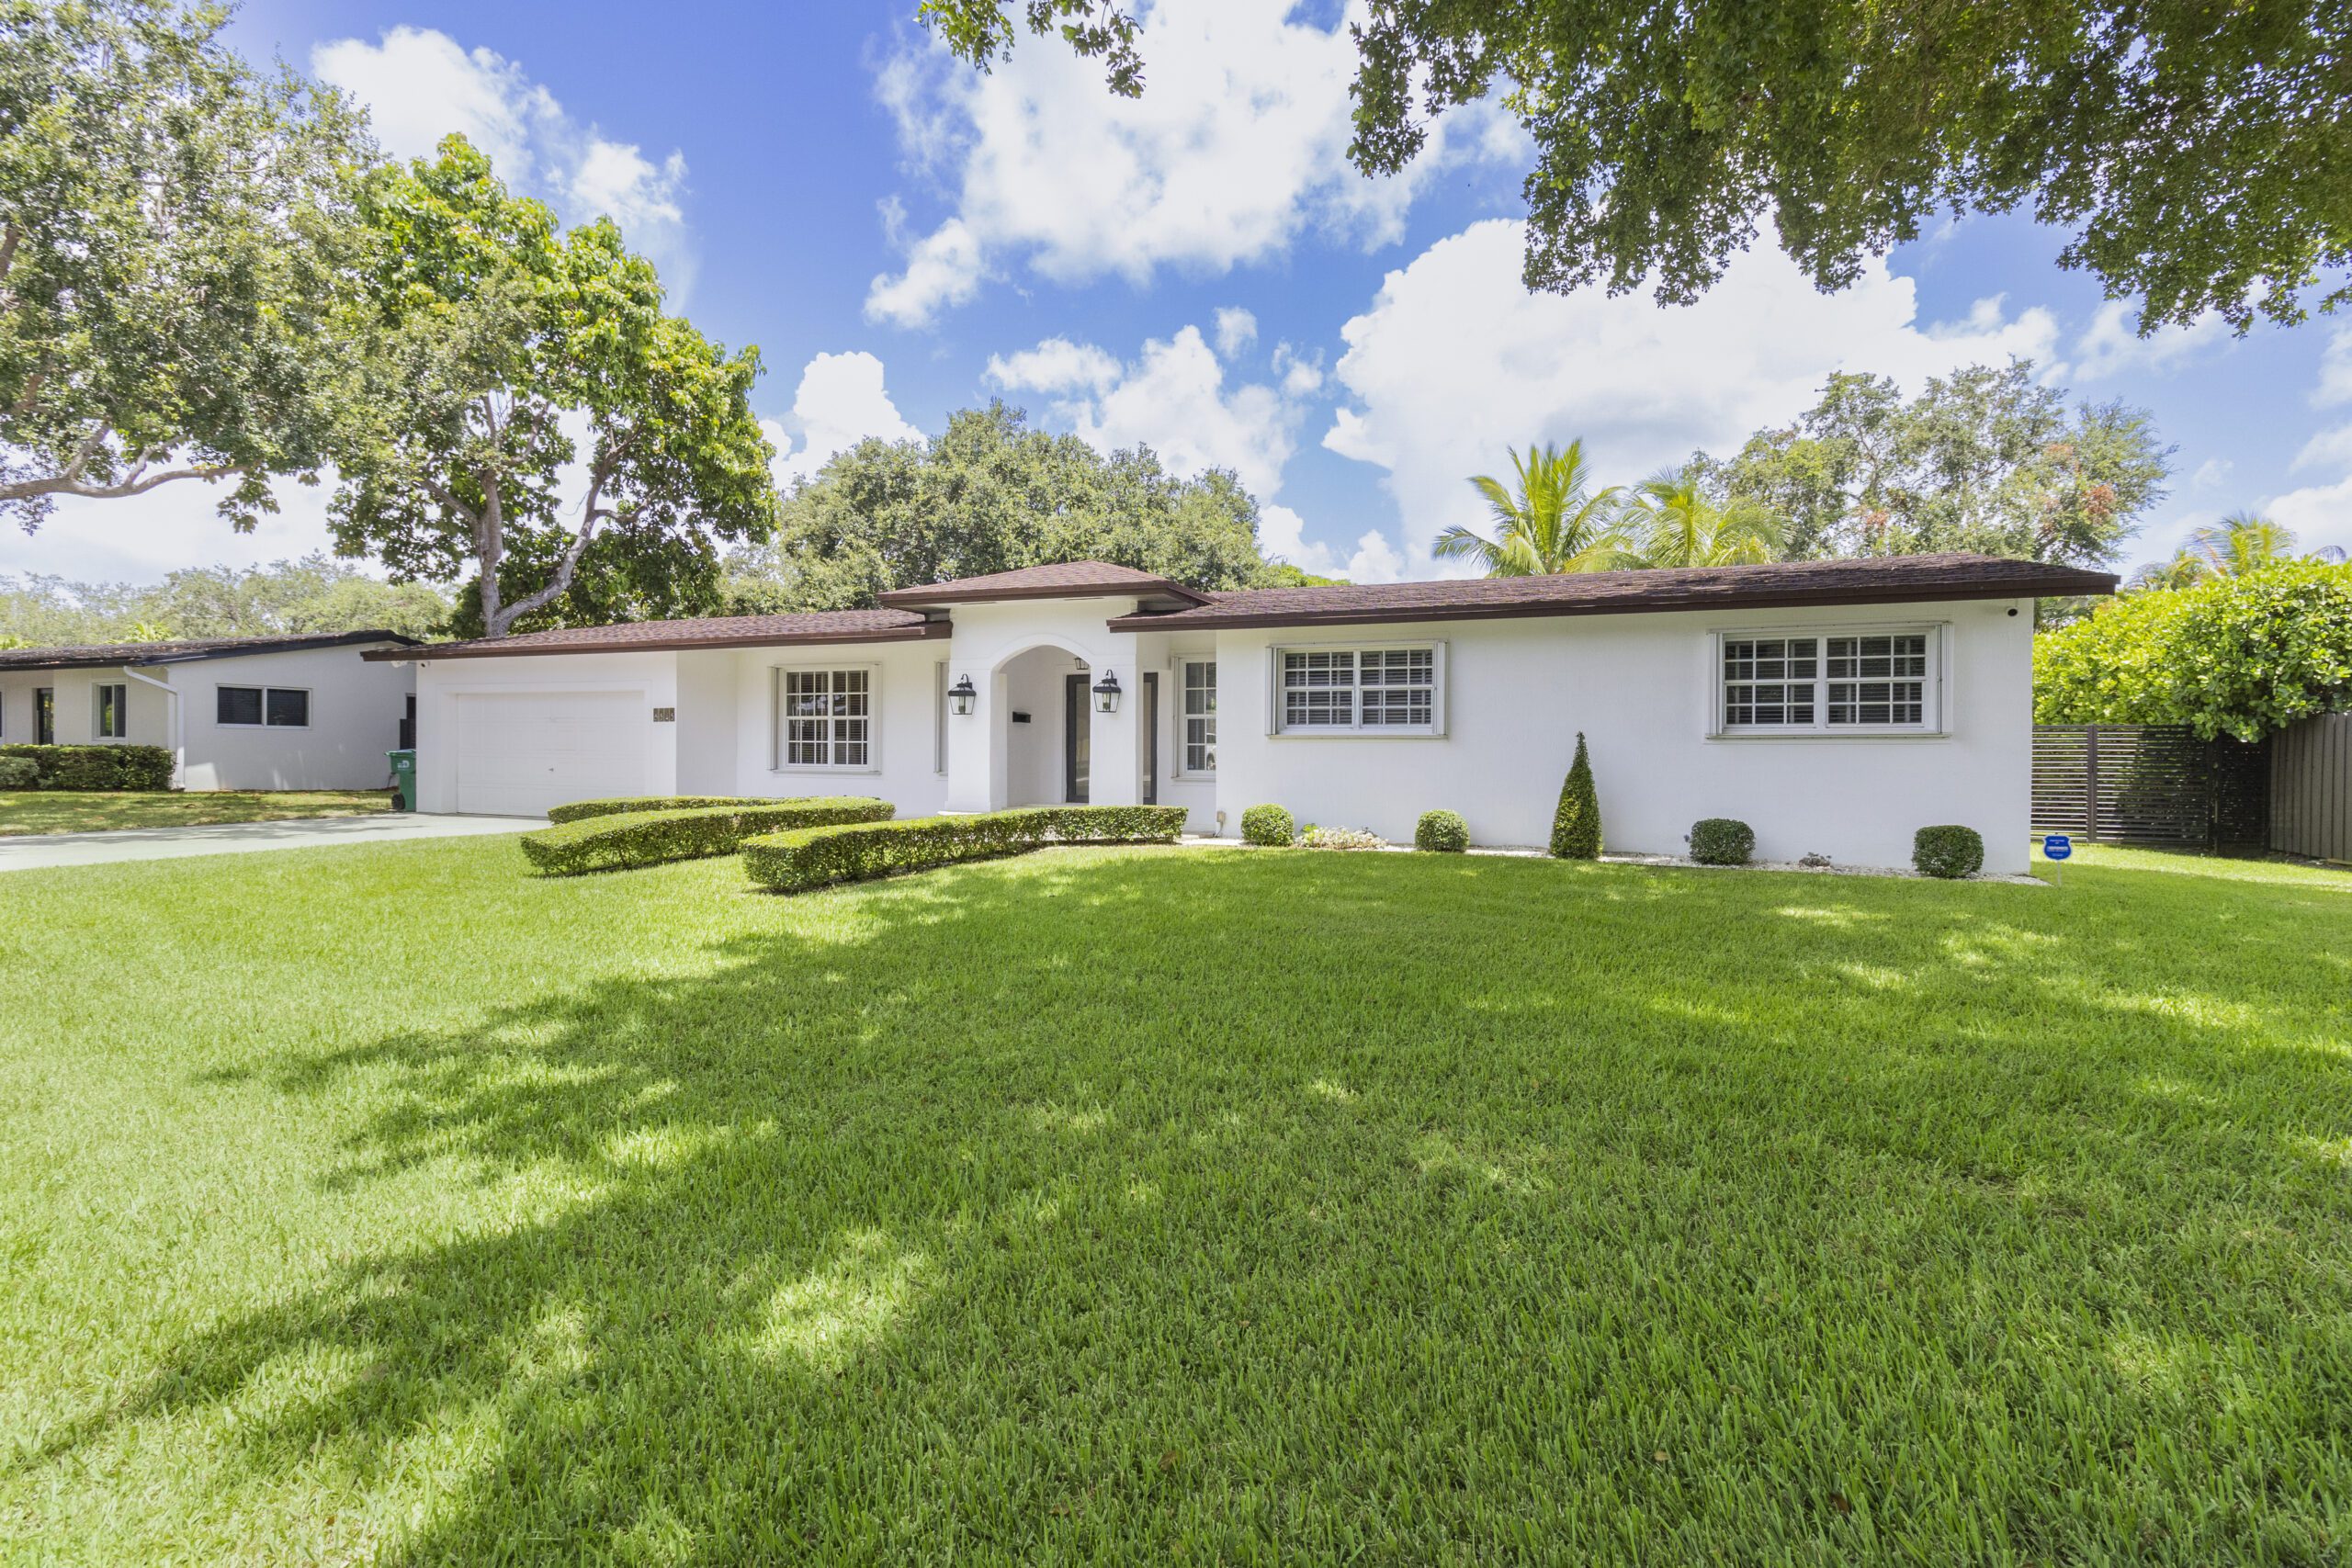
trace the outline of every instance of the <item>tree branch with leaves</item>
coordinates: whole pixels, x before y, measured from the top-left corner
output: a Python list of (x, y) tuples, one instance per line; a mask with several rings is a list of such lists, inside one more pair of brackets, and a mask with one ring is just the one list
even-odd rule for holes
[(339, 549), (378, 555), (397, 577), (444, 580), (472, 573), (480, 630), (502, 637), (524, 622), (588, 622), (707, 612), (718, 600), (720, 543), (765, 539), (776, 520), (770, 447), (747, 400), (760, 367), (756, 349), (730, 354), (666, 310), (654, 267), (626, 249), (617, 228), (603, 220), (562, 232), (544, 205), (511, 195), (479, 150), (452, 136), (433, 158), (375, 172), (359, 195), (368, 251), (346, 331), (368, 348), (371, 395), (335, 458), (344, 481), (330, 512)]
[(349, 358), (327, 327), (351, 225), (350, 183), (373, 155), (356, 118), (338, 98), (287, 74), (259, 76), (219, 41), (225, 8), (138, 0), (0, 0), (0, 514), (35, 529), (61, 496), (119, 501), (187, 480), (227, 487), (219, 510), (242, 529), (273, 508), (271, 478), (316, 471), (352, 386)]

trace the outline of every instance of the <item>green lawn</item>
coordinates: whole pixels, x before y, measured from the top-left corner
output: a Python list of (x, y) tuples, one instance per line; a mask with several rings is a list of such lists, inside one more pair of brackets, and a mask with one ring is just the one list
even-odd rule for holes
[(0, 791), (0, 836), (19, 836), (365, 815), (390, 809), (390, 790), (363, 791), (148, 792)]
[(0, 1557), (77, 1562), (927, 1561), (2343, 1563), (2352, 1552), (2352, 877), (2092, 852), (2059, 889), (1415, 856), (1072, 850), (793, 899), (748, 893), (732, 860), (560, 881), (527, 876), (510, 840), (469, 839), (9, 874), (0, 937)]

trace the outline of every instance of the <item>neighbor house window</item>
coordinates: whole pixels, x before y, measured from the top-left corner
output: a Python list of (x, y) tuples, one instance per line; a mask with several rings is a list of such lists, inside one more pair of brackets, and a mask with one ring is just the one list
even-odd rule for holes
[(1720, 725), (1724, 732), (1827, 733), (1862, 729), (1931, 729), (1936, 716), (1930, 663), (1937, 635), (1929, 628), (1811, 635), (1727, 635), (1721, 639)]
[(220, 685), (216, 687), (216, 724), (230, 727), (308, 728), (310, 694), (308, 689)]
[(1281, 733), (1436, 734), (1442, 721), (1441, 647), (1436, 645), (1339, 649), (1285, 649), (1276, 650), (1276, 715)]
[(867, 668), (782, 670), (779, 691), (782, 765), (788, 767), (865, 768), (872, 765), (872, 671)]
[(128, 737), (128, 683), (99, 683), (94, 688), (96, 737), (100, 739), (120, 739)]
[(1182, 772), (1187, 774), (1212, 774), (1216, 766), (1216, 662), (1209, 659), (1186, 659), (1179, 660), (1182, 689), (1181, 720), (1182, 727), (1181, 740)]

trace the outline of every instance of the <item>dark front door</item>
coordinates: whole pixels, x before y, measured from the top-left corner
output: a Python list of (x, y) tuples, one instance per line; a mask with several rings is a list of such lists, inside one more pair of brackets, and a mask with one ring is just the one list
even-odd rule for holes
[(1065, 725), (1066, 802), (1081, 805), (1089, 801), (1091, 722), (1088, 675), (1076, 672), (1066, 677), (1066, 721)]
[(412, 694), (406, 696), (404, 716), (399, 720), (397, 744), (400, 749), (414, 749), (415, 743), (416, 697)]
[(35, 743), (45, 746), (55, 744), (55, 707), (53, 688), (38, 688), (34, 694), (35, 719)]
[(1159, 685), (1157, 672), (1145, 672), (1142, 677), (1142, 721), (1145, 739), (1140, 799), (1144, 805), (1157, 805), (1157, 777), (1159, 755)]

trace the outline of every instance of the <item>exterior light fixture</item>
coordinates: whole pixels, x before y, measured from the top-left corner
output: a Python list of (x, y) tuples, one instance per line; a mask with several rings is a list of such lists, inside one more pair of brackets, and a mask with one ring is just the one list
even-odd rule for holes
[(956, 716), (969, 716), (973, 713), (978, 693), (968, 675), (965, 673), (947, 692)]
[(1097, 712), (1111, 714), (1117, 710), (1121, 691), (1114, 671), (1106, 670), (1102, 677), (1091, 689), (1095, 696)]

